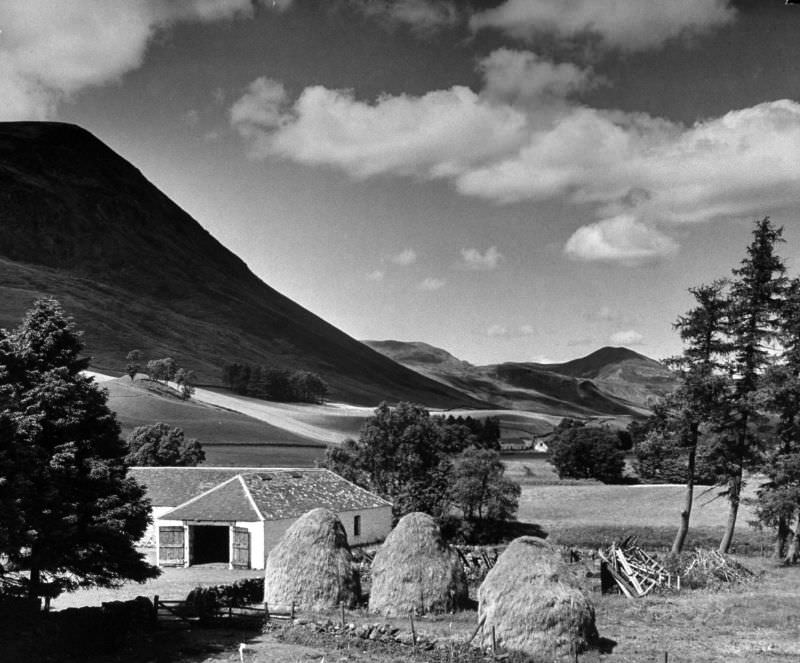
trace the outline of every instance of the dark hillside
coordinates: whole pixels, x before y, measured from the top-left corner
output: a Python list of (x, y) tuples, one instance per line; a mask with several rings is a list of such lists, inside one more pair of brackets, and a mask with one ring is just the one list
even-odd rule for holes
[(474, 399), (401, 366), (351, 338), (263, 283), (236, 257), (161, 192), (134, 167), (85, 130), (63, 123), (0, 123), (0, 300), (0, 326), (15, 326), (36, 295), (45, 293), (57, 296), (86, 332), (87, 349), (97, 366), (120, 370), (128, 350), (139, 347), (149, 356), (173, 355), (180, 364), (197, 370), (202, 382), (219, 382), (219, 368), (227, 361), (242, 361), (317, 371), (332, 385), (332, 398), (371, 405), (381, 400), (411, 400), (442, 407), (480, 405)]

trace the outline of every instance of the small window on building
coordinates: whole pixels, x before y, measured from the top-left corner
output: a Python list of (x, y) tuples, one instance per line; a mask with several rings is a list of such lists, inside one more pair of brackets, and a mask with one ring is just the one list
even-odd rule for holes
[(353, 528), (354, 536), (361, 536), (361, 515), (355, 515), (353, 522)]

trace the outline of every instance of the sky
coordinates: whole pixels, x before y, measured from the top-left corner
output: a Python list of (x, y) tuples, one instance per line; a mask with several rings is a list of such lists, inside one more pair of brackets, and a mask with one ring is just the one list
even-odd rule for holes
[(729, 274), (744, 256), (754, 221), (768, 215), (786, 231), (781, 251), (794, 275), (800, 269), (800, 8), (779, 0), (151, 0), (4, 0), (0, 5), (0, 120), (56, 120), (80, 124), (111, 146), (240, 258), (266, 283), (356, 338), (425, 341), (477, 365), (505, 361), (565, 361), (606, 345), (625, 346), (657, 359), (681, 351), (672, 323), (693, 304), (687, 289)]

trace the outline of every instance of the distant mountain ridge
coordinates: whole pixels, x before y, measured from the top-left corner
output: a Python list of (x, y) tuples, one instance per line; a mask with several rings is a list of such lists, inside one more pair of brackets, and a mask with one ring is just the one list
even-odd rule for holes
[(665, 367), (656, 361), (626, 348), (604, 347), (584, 357), (558, 364), (511, 362), (478, 367), (458, 359), (444, 350), (420, 342), (382, 341), (368, 340), (366, 344), (405, 365), (443, 383), (505, 408), (533, 410), (564, 416), (629, 415), (639, 416), (649, 408), (654, 400), (670, 392), (675, 386), (675, 376)]
[(219, 382), (220, 367), (228, 361), (242, 361), (319, 372), (330, 385), (332, 398), (370, 406), (382, 400), (412, 400), (434, 407), (477, 406), (486, 405), (437, 381), (430, 380), (358, 342), (265, 284), (239, 259), (154, 186), (136, 168), (88, 132), (76, 126), (58, 123), (0, 123), (0, 309), (0, 327), (15, 327), (36, 296), (55, 294), (85, 332), (86, 348), (97, 368), (121, 371), (128, 351), (138, 347), (149, 357), (173, 356), (179, 364), (197, 371), (201, 382)]

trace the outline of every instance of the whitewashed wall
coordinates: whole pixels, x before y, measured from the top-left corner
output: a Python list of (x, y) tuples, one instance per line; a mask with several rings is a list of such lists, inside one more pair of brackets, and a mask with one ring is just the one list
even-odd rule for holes
[(234, 526), (247, 529), (250, 533), (250, 567), (253, 569), (263, 569), (265, 564), (265, 543), (264, 538), (265, 530), (264, 525), (261, 521), (251, 522), (237, 521)]
[[(387, 536), (391, 529), (392, 513), (391, 506), (353, 511), (340, 512), (337, 514), (347, 533), (349, 546), (362, 545), (382, 541)], [(356, 536), (354, 532), (354, 518), (357, 514), (361, 519), (360, 535)]]

